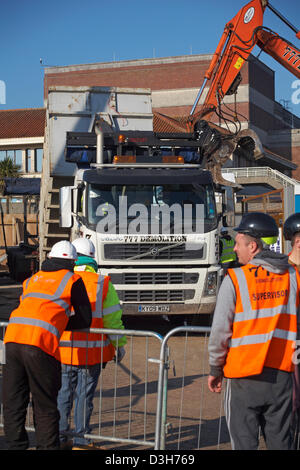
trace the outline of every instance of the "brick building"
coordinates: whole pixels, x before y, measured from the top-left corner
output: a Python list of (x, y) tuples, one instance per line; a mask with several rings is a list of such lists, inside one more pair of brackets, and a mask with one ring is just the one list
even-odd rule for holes
[(11, 157), (15, 163), (21, 167), (20, 172), (22, 176), (40, 177), (42, 169), (42, 164), (44, 137), (45, 117), (45, 108), (27, 108), (29, 109), (6, 110), (0, 111), (0, 158), (1, 160), (7, 156)]
[[(156, 114), (154, 123), (160, 130), (166, 121), (165, 116), (179, 118), (189, 114), (203, 80), (204, 74), (211, 59), (211, 55), (190, 55), (186, 56), (133, 60), (116, 62), (76, 65), (61, 67), (53, 67), (45, 68), (44, 89), (45, 99), (47, 95), (47, 89), (52, 86), (111, 86), (141, 88), (151, 88), (153, 109)], [(231, 121), (238, 119), (243, 129), (249, 127), (257, 132), (264, 146), (266, 157), (258, 162), (259, 166), (269, 166), (300, 180), (300, 119), (290, 113), (275, 101), (274, 80), (274, 72), (259, 60), (251, 56), (249, 61), (245, 64), (242, 70), (242, 80), (236, 95), (227, 96), (224, 101), (223, 110), (231, 115)], [(233, 166), (251, 166), (241, 157), (234, 157)], [(234, 129), (234, 121), (228, 126)], [(222, 125), (216, 117), (215, 122)]]
[(39, 108), (28, 109), (6, 110), (0, 111), (0, 161), (9, 156), (20, 168), (20, 178), (6, 178), (5, 190), (4, 195), (0, 195), (1, 210), (3, 211), (2, 226), (0, 233), (0, 270), (7, 270), (6, 259), (6, 246), (17, 246), (22, 242), (29, 243), (34, 245), (38, 243), (38, 205), (43, 156), (45, 117), (45, 108)]
[[(44, 85), (44, 95), (46, 104), (48, 87), (61, 86), (108, 86), (136, 88), (150, 88), (152, 92), (152, 102), (154, 114), (154, 131), (183, 130), (179, 123), (183, 116), (188, 116), (202, 83), (204, 74), (211, 59), (211, 55), (190, 55), (186, 56), (133, 60), (127, 61), (45, 68)], [(229, 126), (233, 129), (238, 120), (242, 128), (251, 128), (257, 132), (264, 146), (265, 157), (252, 164), (254, 166), (268, 166), (300, 181), (300, 119), (290, 113), (274, 100), (274, 72), (260, 61), (252, 57), (242, 68), (242, 80), (235, 95), (226, 96), (222, 109), (231, 115)], [(34, 178), (35, 183), (41, 177), (46, 109), (42, 108), (0, 111), (0, 160), (7, 156), (12, 157), (15, 162), (21, 166), (21, 176)], [(234, 167), (250, 166), (251, 163), (240, 156), (234, 155), (232, 165)], [(18, 243), (22, 237), (22, 231), (14, 235), (15, 219), (6, 221), (12, 228), (12, 244)], [(7, 207), (7, 217), (16, 210), (17, 199), (14, 200), (14, 207)], [(268, 181), (262, 182), (263, 188), (268, 188)], [(213, 121), (221, 125), (217, 118)], [(0, 237), (0, 249), (3, 244)], [(249, 184), (248, 180), (242, 184)]]
[[(169, 130), (170, 122), (175, 130), (177, 121), (170, 120), (166, 117), (180, 118), (189, 114), (203, 80), (204, 74), (211, 59), (211, 55), (190, 55), (185, 56), (136, 60), (45, 68), (44, 85), (44, 95), (46, 100), (48, 88), (52, 86), (109, 86), (143, 88), (151, 88), (155, 131)], [(223, 110), (238, 118), (242, 128), (250, 127), (257, 132), (264, 146), (266, 156), (254, 165), (269, 166), (297, 179), (300, 180), (300, 119), (287, 111), (274, 98), (274, 71), (252, 56), (242, 69), (242, 80), (236, 95), (227, 96), (224, 101)], [(40, 176), (42, 161), (42, 150), (44, 138), (45, 108), (0, 111), (0, 159), (7, 155), (12, 156), (16, 163), (21, 165), (23, 175)], [(250, 166), (249, 162), (240, 157), (234, 156), (233, 167)], [(215, 118), (217, 125), (221, 123)], [(233, 129), (233, 123), (228, 125)]]

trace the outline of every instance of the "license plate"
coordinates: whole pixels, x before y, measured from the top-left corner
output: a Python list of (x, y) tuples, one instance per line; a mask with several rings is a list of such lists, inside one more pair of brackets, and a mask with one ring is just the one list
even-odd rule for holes
[(167, 305), (139, 305), (138, 307), (138, 311), (143, 313), (148, 312), (168, 312), (170, 311), (170, 307)]

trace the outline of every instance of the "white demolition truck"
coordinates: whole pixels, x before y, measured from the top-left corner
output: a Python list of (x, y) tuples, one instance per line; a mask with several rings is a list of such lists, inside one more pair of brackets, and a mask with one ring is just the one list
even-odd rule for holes
[(72, 241), (79, 236), (91, 238), (96, 248), (96, 258), (99, 272), (109, 275), (118, 292), (124, 314), (140, 315), (145, 314), (187, 315), (213, 312), (221, 272), (218, 257), (218, 221), (215, 198), (215, 188), (211, 172), (203, 168), (199, 154), (199, 142), (194, 134), (161, 134), (153, 132), (153, 119), (150, 90), (97, 87), (57, 87), (49, 89), (41, 191), (39, 232), (40, 240), (40, 262), (44, 259), (54, 243), (64, 238)]

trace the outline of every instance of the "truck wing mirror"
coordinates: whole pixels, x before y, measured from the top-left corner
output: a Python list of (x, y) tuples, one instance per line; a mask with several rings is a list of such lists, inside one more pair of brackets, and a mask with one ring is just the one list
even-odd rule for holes
[(221, 213), (222, 222), (223, 226), (231, 227), (235, 227), (235, 197), (234, 188), (231, 186), (224, 186), (222, 192), (222, 215)]
[(59, 192), (60, 210), (60, 227), (69, 228), (71, 228), (73, 224), (72, 211), (72, 190), (75, 188), (72, 186), (65, 186), (60, 188)]

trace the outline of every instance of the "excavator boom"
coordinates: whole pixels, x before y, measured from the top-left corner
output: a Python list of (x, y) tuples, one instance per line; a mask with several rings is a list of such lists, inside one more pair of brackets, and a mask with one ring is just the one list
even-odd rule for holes
[[(196, 120), (204, 117), (207, 121), (213, 113), (220, 105), (226, 94), (230, 94), (234, 92), (239, 84), (238, 77), (241, 69), (255, 46), (259, 46), (262, 50), (271, 56), (297, 77), (299, 77), (300, 67), (300, 50), (291, 43), (269, 29), (263, 27), (263, 15), (267, 6), (288, 26), (295, 32), (297, 38), (300, 39), (300, 31), (294, 26), (266, 0), (252, 0), (239, 10), (233, 19), (226, 24), (221, 38), (207, 70), (205, 74), (203, 82), (189, 116), (189, 128), (191, 129)], [(196, 114), (195, 118), (193, 117), (197, 106), (207, 84), (209, 84), (208, 91), (203, 104), (200, 109)]]
[(258, 29), (256, 33), (257, 37), (257, 45), (265, 52), (273, 57), (277, 61), (298, 78), (300, 78), (300, 50), (286, 40), (281, 37), (277, 34), (271, 31), (264, 29)]
[[(241, 149), (242, 153), (246, 150), (247, 158), (257, 159), (264, 155), (261, 143), (257, 135), (251, 129), (238, 130), (234, 133), (230, 134), (211, 129), (208, 123), (215, 111), (222, 120), (223, 116), (221, 106), (224, 96), (235, 93), (241, 80), (240, 71), (256, 45), (280, 63), (298, 78), (300, 78), (300, 50), (274, 32), (263, 26), (263, 15), (267, 6), (288, 26), (296, 33), (296, 37), (300, 40), (300, 32), (271, 5), (268, 0), (252, 0), (239, 10), (233, 19), (226, 24), (219, 43), (204, 77), (203, 83), (196, 98), (187, 121), (187, 129), (198, 134), (198, 140), (207, 143), (202, 147), (202, 153), (206, 159), (206, 167), (214, 171), (215, 183), (226, 184), (221, 175), (221, 168), (236, 149)], [(208, 85), (208, 90), (202, 105), (197, 108), (199, 101)], [(211, 142), (215, 145), (207, 145), (211, 134), (215, 137)], [(219, 146), (216, 148), (215, 142), (219, 142)]]
[(197, 97), (189, 116), (192, 117), (205, 86), (208, 81), (212, 79), (208, 92), (201, 110), (201, 118), (205, 115), (206, 119), (211, 115), (227, 93), (256, 44), (254, 31), (263, 24), (263, 15), (266, 5), (266, 1), (262, 0), (253, 0), (242, 8), (233, 19), (226, 24), (222, 36), (204, 77), (204, 83)]

